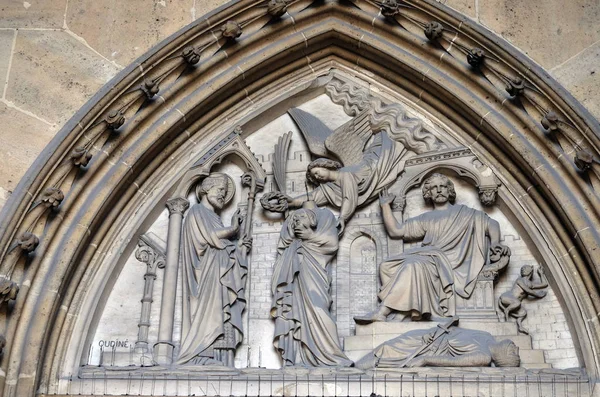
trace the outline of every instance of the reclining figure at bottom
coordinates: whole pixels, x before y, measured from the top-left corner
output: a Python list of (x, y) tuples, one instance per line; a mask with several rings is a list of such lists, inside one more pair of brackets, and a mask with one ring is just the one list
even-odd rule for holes
[(381, 368), (424, 367), (428, 366), (439, 367), (485, 367), (493, 365), (497, 367), (518, 367), (520, 364), (519, 349), (512, 341), (508, 340), (497, 341), (490, 333), (484, 331), (472, 330), (457, 327), (458, 320), (455, 316), (449, 323), (441, 324), (433, 328), (410, 331), (380, 345), (375, 350), (356, 362), (355, 366), (362, 369)]

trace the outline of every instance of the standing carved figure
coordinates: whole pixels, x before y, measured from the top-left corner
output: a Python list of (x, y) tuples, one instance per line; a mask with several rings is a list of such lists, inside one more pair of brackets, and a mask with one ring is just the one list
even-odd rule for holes
[(378, 296), (381, 302), (380, 306), (374, 311), (364, 316), (354, 317), (357, 323), (367, 323), (375, 321), (386, 321), (388, 315), (394, 313), (396, 321), (409, 315), (413, 320), (453, 316), (455, 312), (455, 294), (467, 299), (471, 296), (480, 271), (489, 262), (490, 248), (494, 251), (500, 250), (502, 255), (494, 255), (499, 258), (511, 255), (508, 247), (501, 245), (499, 224), (481, 211), (462, 205), (451, 205), (456, 196), (453, 183), (444, 175), (435, 173), (424, 181), (422, 189), (424, 199), (433, 203), (434, 210), (407, 220), (401, 224), (397, 223), (390, 206), (395, 197), (384, 191), (380, 196), (380, 201), (384, 223), (388, 233), (393, 238), (408, 240), (422, 240), (421, 246), (410, 249), (381, 263), (379, 271), (382, 285)]
[(282, 358), (284, 366), (350, 366), (354, 363), (345, 356), (340, 346), (336, 325), (330, 313), (332, 301), (330, 293), (330, 279), (327, 268), (338, 250), (338, 237), (335, 217), (330, 210), (317, 208), (313, 203), (307, 202), (303, 207), (290, 215), (283, 225), (278, 246), (279, 254), (273, 272), (272, 287), (273, 299), (271, 315), (275, 320), (274, 344)]
[(498, 300), (498, 315), (506, 321), (508, 321), (509, 316), (516, 318), (518, 329), (520, 333), (528, 334), (528, 331), (523, 327), (522, 323), (527, 315), (526, 309), (522, 307), (522, 301), (527, 297), (542, 298), (546, 296), (547, 290), (535, 291), (540, 289), (544, 289), (548, 287), (548, 282), (541, 267), (536, 268), (539, 281), (534, 281), (534, 267), (530, 265), (521, 266), (520, 275), (513, 285), (512, 289), (502, 294)]
[(212, 173), (195, 189), (199, 202), (190, 209), (184, 221), (182, 236), (183, 310), (182, 341), (178, 360), (178, 364), (233, 366), (235, 349), (242, 340), (242, 312), (245, 306), (244, 292), (247, 272), (247, 254), (251, 246), (251, 239), (245, 236), (237, 242), (232, 241), (238, 234), (242, 220), (239, 209), (231, 218), (231, 226), (225, 228), (218, 213), (233, 197), (235, 187), (230, 177), (221, 173)]

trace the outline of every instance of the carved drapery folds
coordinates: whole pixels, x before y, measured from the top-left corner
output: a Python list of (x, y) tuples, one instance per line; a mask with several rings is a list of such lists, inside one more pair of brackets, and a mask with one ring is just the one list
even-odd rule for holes
[[(600, 342), (597, 317), (600, 260), (595, 252), (599, 242), (598, 153), (600, 128), (597, 122), (537, 66), (472, 21), (459, 16), (437, 2), (352, 0), (353, 6), (324, 1), (301, 0), (286, 2), (286, 14), (278, 1), (242, 0), (194, 24), (126, 70), (58, 134), (62, 142), (47, 150), (7, 202), (1, 223), (1, 274), (7, 275), (17, 268), (30, 282), (17, 299), (7, 333), (10, 345), (1, 364), (6, 377), (5, 396), (25, 396), (59, 389), (58, 384), (77, 368), (79, 339), (71, 319), (79, 319), (91, 276), (124, 249), (118, 232), (134, 234), (139, 208), (159, 203), (172, 186), (173, 172), (189, 168), (188, 162), (204, 150), (206, 139), (217, 140), (236, 125), (250, 125), (255, 131), (261, 110), (270, 109), (279, 114), (286, 111), (276, 107), (334, 68), (359, 75), (390, 98), (397, 92), (437, 114), (454, 127), (463, 145), (470, 145), (474, 154), (486, 153), (502, 176), (508, 202), (526, 224), (531, 237), (552, 272), (572, 319), (587, 370), (595, 374), (600, 366), (597, 358)], [(228, 40), (223, 29), (228, 21), (236, 21), (243, 32), (234, 45), (222, 48)], [(444, 27), (434, 45), (422, 45), (428, 41), (424, 27), (431, 21)], [(30, 255), (22, 255), (33, 244), (14, 245), (26, 231), (38, 237), (40, 243)], [(189, 176), (191, 185), (208, 171), (201, 166)], [(492, 202), (493, 184), (482, 191), (484, 201)], [(65, 199), (43, 193), (51, 187), (63, 193)], [(53, 302), (48, 311), (37, 311), (42, 302)], [(163, 100), (155, 100), (158, 87)], [(62, 216), (48, 216), (58, 209)], [(170, 335), (163, 343), (173, 343)]]

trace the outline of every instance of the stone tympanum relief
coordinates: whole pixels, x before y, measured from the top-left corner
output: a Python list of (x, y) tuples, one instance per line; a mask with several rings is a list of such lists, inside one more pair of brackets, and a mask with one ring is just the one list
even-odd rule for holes
[(394, 196), (385, 191), (380, 194), (380, 203), (384, 222), (388, 234), (393, 238), (408, 240), (422, 240), (422, 246), (407, 250), (399, 256), (390, 257), (379, 265), (379, 273), (382, 286), (379, 295), (381, 303), (378, 309), (364, 316), (355, 317), (356, 322), (365, 323), (376, 321), (386, 321), (391, 313), (397, 321), (407, 317), (417, 320), (452, 316), (456, 314), (455, 294), (467, 300), (472, 294), (479, 275), (484, 266), (489, 262), (490, 250), (499, 250), (500, 257), (508, 255), (510, 249), (500, 244), (500, 228), (498, 222), (492, 219), (483, 212), (461, 205), (453, 205), (456, 195), (453, 183), (444, 175), (436, 173), (424, 181), (422, 188), (423, 198), (434, 205), (434, 210), (407, 220), (400, 224), (396, 221), (391, 208)]
[[(545, 265), (536, 261), (509, 209), (500, 202), (502, 186), (494, 171), (453, 135), (452, 131), (396, 99), (372, 94), (358, 82), (333, 72), (310, 85), (311, 99), (292, 104), (259, 128), (246, 133), (239, 129), (209, 147), (181, 180), (168, 202), (181, 204), (176, 212), (163, 211), (143, 233), (144, 249), (151, 245), (153, 257), (128, 258), (109, 298), (91, 341), (85, 370), (98, 371), (98, 365), (116, 370), (124, 365), (154, 366), (154, 371), (199, 373), (252, 374), (270, 370), (317, 371), (322, 367), (333, 373), (363, 373), (374, 368), (496, 366), (519, 366), (532, 369), (578, 365), (562, 308), (540, 269), (520, 276), (521, 267), (542, 269)], [(556, 337), (542, 328), (542, 317), (553, 318), (566, 346), (560, 358), (548, 353)], [(111, 353), (105, 346), (112, 341), (137, 340), (141, 349)], [(524, 314), (529, 313), (529, 335), (522, 335)], [(165, 296), (173, 302), (172, 309), (165, 305)], [(136, 290), (142, 302), (131, 298)]]

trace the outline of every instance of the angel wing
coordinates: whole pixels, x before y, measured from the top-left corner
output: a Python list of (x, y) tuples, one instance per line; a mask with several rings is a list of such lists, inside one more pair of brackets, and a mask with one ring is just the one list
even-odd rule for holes
[(365, 109), (354, 118), (338, 128), (334, 131), (332, 131), (316, 117), (306, 112), (296, 108), (292, 108), (288, 112), (298, 126), (303, 135), (312, 154), (322, 157), (335, 157), (340, 160), (345, 167), (362, 161), (364, 148), (367, 142), (372, 135), (372, 130), (370, 124), (370, 108)]
[(285, 179), (286, 177), (286, 169), (288, 156), (288, 152), (291, 142), (292, 131), (290, 131), (283, 135), (279, 137), (274, 149), (273, 166), (273, 172), (275, 181), (279, 191), (284, 192), (286, 191)]
[(367, 108), (361, 112), (354, 118), (338, 128), (329, 136), (326, 138), (325, 145), (328, 150), (339, 158), (346, 167), (357, 163), (361, 161), (363, 157), (363, 152), (366, 144), (372, 135), (372, 130), (370, 122), (370, 109)]
[(290, 108), (288, 112), (299, 128), (303, 135), (308, 146), (310, 152), (316, 156), (323, 157), (329, 157), (325, 145), (325, 141), (333, 132), (317, 118), (311, 114), (297, 108)]

